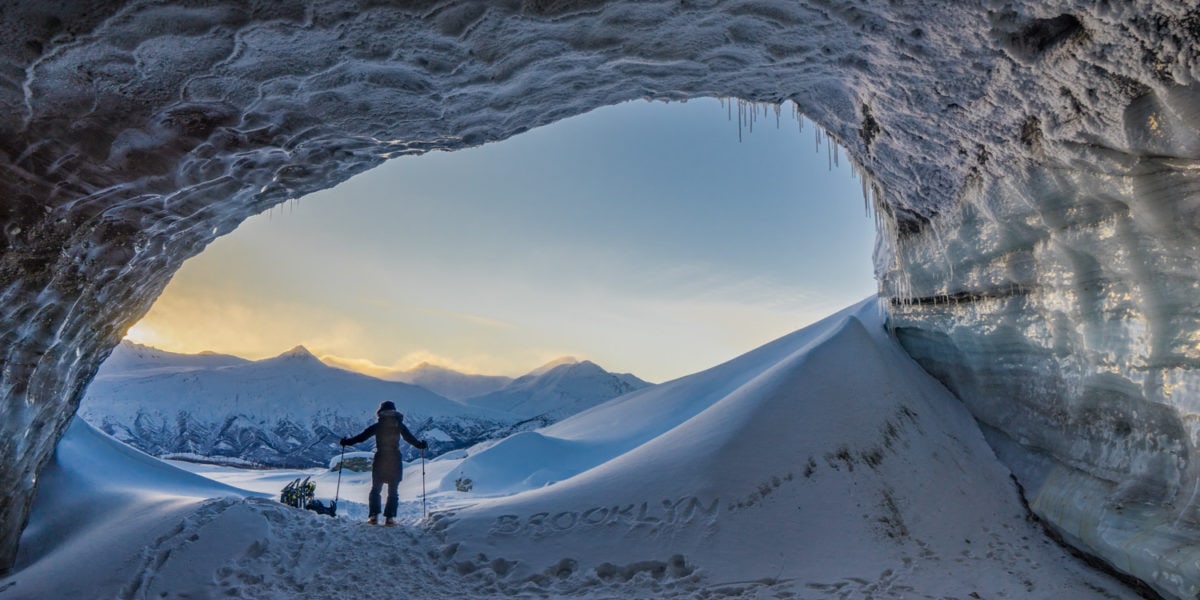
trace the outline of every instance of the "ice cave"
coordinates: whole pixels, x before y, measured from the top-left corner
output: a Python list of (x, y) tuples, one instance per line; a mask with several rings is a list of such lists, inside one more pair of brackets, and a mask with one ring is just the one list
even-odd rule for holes
[(1071, 545), (1169, 597), (1192, 598), (1200, 591), (1200, 466), (1189, 459), (1200, 447), (1200, 7), (1174, 0), (922, 2), (794, 0), (555, 1), (295, 2), (104, 2), (22, 2), (0, 9), (0, 148), (3, 242), (0, 264), (2, 367), (0, 374), (0, 567), (12, 567), (39, 479), (98, 365), (151, 304), (181, 263), (246, 218), (402, 155), (477, 146), (602, 106), (633, 99), (730, 98), (754, 108), (792, 101), (848, 153), (877, 218), (876, 271), (892, 330), (910, 355), (965, 403), (1001, 462), (1014, 474), (1033, 513)]

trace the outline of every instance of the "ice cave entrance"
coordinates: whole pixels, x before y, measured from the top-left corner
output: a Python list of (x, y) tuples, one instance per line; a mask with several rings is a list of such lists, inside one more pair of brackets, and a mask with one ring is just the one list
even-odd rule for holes
[(217, 351), (260, 360), (301, 344), (330, 363), (373, 374), (429, 362), (469, 372), (517, 375), (562, 355), (586, 357), (615, 372), (630, 372), (658, 382), (704, 369), (813, 321), (874, 292), (872, 267), (873, 221), (863, 213), (862, 185), (819, 128), (795, 114), (790, 103), (779, 108), (706, 98), (685, 103), (631, 102), (601, 109), (477, 148), (394, 159), (337, 187), (289, 203), (250, 219), (183, 266), (147, 316), (129, 331), (129, 340), (175, 352)]

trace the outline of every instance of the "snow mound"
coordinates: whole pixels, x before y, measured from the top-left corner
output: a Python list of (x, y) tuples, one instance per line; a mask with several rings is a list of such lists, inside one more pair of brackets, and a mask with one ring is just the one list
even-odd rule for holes
[(516, 577), (534, 577), (565, 563), (568, 579), (645, 577), (648, 583), (673, 584), (692, 592), (741, 586), (765, 593), (819, 595), (842, 593), (968, 597), (972, 592), (1019, 597), (1085, 592), (1094, 583), (1124, 593), (1047, 541), (1029, 521), (1014, 486), (962, 405), (909, 359), (887, 335), (874, 302), (866, 302), (716, 368), (609, 402), (529, 436), (510, 438), (462, 461), (462, 468), (486, 494), (490, 477), (500, 477), (497, 487), (519, 485), (506, 469), (489, 470), (492, 456), (507, 454), (514, 462), (538, 449), (537, 472), (554, 474), (559, 483), (544, 485), (551, 476), (522, 482), (532, 489), (512, 496), (486, 499), (435, 515), (434, 525), (461, 556), (499, 556), (516, 563)]
[(603, 459), (592, 447), (569, 440), (547, 436), (535, 431), (514, 434), (499, 443), (472, 454), (458, 465), (455, 470), (444, 477), (437, 489), (447, 491), (456, 491), (456, 480), (461, 477), (470, 478), (474, 483), (473, 492), (485, 494), (513, 493), (551, 484), (577, 474), (581, 469), (580, 465), (594, 463)]
[(57, 447), (54, 458), (40, 478), (38, 497), (22, 539), (16, 569), (18, 574), (0, 586), (0, 598), (63, 598), (118, 597), (118, 590), (136, 589), (139, 581), (152, 572), (154, 562), (166, 556), (151, 551), (156, 539), (178, 522), (202, 520), (212, 504), (230, 503), (251, 493), (181, 470), (110, 438), (82, 420), (75, 417)]

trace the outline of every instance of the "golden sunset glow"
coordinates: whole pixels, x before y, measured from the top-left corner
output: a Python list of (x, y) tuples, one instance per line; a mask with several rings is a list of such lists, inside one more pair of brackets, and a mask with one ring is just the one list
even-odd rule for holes
[(790, 128), (757, 130), (740, 144), (717, 101), (677, 105), (632, 103), (604, 109), (480, 148), (397, 159), (338, 186), (249, 219), (182, 267), (147, 316), (127, 333), (130, 340), (176, 352), (214, 351), (254, 359), (270, 358), (301, 344), (330, 364), (376, 376), (427, 362), (465, 372), (517, 376), (560, 356), (576, 356), (657, 382), (705, 369), (798, 328), (872, 293), (873, 222), (863, 217), (859, 185), (845, 169), (828, 171), (825, 154), (813, 154), (810, 138)]

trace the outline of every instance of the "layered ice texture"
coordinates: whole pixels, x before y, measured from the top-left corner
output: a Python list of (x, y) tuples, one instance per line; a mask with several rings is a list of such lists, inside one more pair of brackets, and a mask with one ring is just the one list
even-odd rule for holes
[[(714, 95), (773, 105), (790, 100), (849, 153), (880, 222), (877, 269), (895, 329), (911, 353), (965, 402), (1024, 485), (1033, 509), (1071, 541), (1172, 596), (1193, 597), (1200, 584), (1193, 548), (1197, 547), (1196, 382), (1198, 286), (1196, 202), (1200, 196), (1198, 119), (1200, 10), (1182, 1), (866, 2), (853, 3), (692, 0), (669, 2), (420, 2), (396, 7), (346, 1), (174, 4), (128, 1), (23, 4), (0, 10), (0, 244), (0, 566), (10, 565), (42, 468), (100, 362), (155, 298), (181, 263), (251, 214), (337, 183), (394, 156), (482, 144), (607, 104), (640, 98), (675, 100)], [(743, 119), (762, 106), (738, 104)]]
[[(1143, 578), (1170, 596), (1192, 597), (1200, 584), (1199, 477), (1193, 459), (1200, 441), (1200, 387), (1199, 236), (1196, 228), (1200, 194), (1194, 166), (1167, 154), (1127, 160), (1127, 173), (1118, 175), (1026, 166), (1010, 179), (969, 192), (952, 216), (933, 224), (936, 234), (898, 244), (905, 270), (893, 272), (889, 290), (906, 290), (893, 307), (892, 324), (909, 353), (958, 395), (980, 421), (997, 452), (1022, 482), (1033, 510), (1054, 525), (1075, 545)], [(1200, 101), (1179, 108), (1200, 108)]]
[(957, 206), (933, 219), (921, 236), (897, 235), (883, 289), (893, 299), (892, 324), (909, 353), (967, 403), (1000, 456), (1023, 483), (1031, 508), (1079, 547), (1144, 580), (1167, 596), (1193, 597), (1200, 588), (1200, 465), (1191, 463), (1200, 442), (1200, 234), (1200, 89), (1170, 84), (1144, 88), (1112, 119), (1121, 126), (1115, 131), (1092, 131), (1081, 141), (1047, 142), (1041, 132), (1022, 137), (1033, 158), (1010, 161), (1004, 178), (982, 179), (964, 188)]

